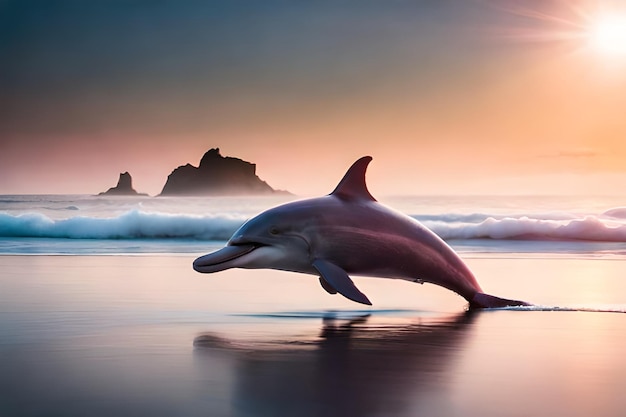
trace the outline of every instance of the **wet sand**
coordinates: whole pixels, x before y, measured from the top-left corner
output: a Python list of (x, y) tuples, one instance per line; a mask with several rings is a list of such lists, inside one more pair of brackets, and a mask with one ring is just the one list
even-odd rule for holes
[[(233, 270), (210, 276), (195, 273), (190, 266), (194, 256), (0, 256), (0, 416), (62, 415), (67, 416), (266, 416), (287, 415), (310, 416), (556, 416), (619, 416), (626, 407), (626, 360), (622, 351), (626, 332), (626, 313), (543, 311), (489, 311), (466, 314), (464, 299), (435, 286), (367, 278), (354, 279), (375, 304), (371, 309), (323, 292), (315, 277), (278, 272)], [(614, 259), (470, 258), (466, 260), (486, 291), (500, 296), (523, 299), (547, 307), (553, 306), (626, 311), (626, 262)]]

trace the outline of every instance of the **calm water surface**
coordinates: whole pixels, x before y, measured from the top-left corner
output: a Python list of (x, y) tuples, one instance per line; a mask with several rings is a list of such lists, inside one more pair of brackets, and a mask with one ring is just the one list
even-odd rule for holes
[(531, 257), (471, 258), (467, 261), (488, 293), (520, 298), (539, 304), (551, 311), (521, 311), (503, 310), (466, 314), (463, 299), (437, 287), (390, 280), (356, 279), (358, 285), (375, 303), (370, 309), (324, 293), (314, 277), (271, 271), (229, 271), (208, 277), (191, 271), (192, 256), (151, 256), (1, 256), (0, 261), (0, 416), (8, 416), (450, 416), (622, 416), (626, 409), (626, 362), (623, 346), (626, 339), (626, 313), (553, 311), (553, 306), (620, 311), (626, 310), (626, 262), (621, 260)]

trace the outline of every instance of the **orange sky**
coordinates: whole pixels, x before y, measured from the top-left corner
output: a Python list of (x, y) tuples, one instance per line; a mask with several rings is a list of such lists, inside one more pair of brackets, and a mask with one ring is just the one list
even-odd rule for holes
[[(195, 11), (193, 4), (168, 2), (149, 10), (115, 8), (110, 2), (95, 2), (92, 8), (78, 9), (75, 2), (59, 2), (66, 8), (47, 5), (44, 21), (35, 7), (10, 3), (5, 11), (13, 23), (0, 31), (0, 61), (12, 63), (0, 73), (0, 87), (9, 92), (0, 98), (0, 134), (2, 138), (0, 193), (96, 193), (114, 185), (120, 172), (131, 172), (136, 190), (157, 195), (171, 170), (188, 162), (197, 165), (204, 151), (218, 146), (224, 154), (257, 163), (257, 174), (275, 188), (286, 189), (303, 196), (330, 192), (345, 170), (358, 156), (373, 155), (368, 178), (374, 195), (413, 194), (541, 194), (578, 193), (619, 194), (626, 175), (626, 56), (598, 50), (585, 37), (601, 2), (529, 1), (525, 9), (514, 8), (515, 1), (474, 1), (462, 2), (362, 2), (323, 2), (318, 4), (269, 2), (267, 6), (239, 9), (227, 5)], [(618, 16), (615, 1), (601, 6)], [(54, 31), (62, 26), (68, 31), (65, 38)], [(135, 14), (146, 17), (142, 24), (130, 18)], [(109, 29), (116, 27), (122, 44)]]

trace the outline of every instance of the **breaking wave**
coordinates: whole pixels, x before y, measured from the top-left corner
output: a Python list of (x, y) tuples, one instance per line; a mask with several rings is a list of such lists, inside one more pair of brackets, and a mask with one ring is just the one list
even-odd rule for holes
[(609, 242), (626, 242), (626, 223), (600, 217), (592, 216), (563, 220), (557, 220), (537, 218), (523, 216), (518, 218), (514, 217), (495, 218), (491, 217), (476, 223), (433, 221), (424, 221), (423, 223), (445, 240), (460, 239), (489, 239), (508, 240), (512, 239), (527, 240), (571, 240)]
[(217, 216), (202, 216), (156, 213), (149, 213), (133, 210), (116, 217), (102, 218), (79, 216), (58, 220), (54, 220), (42, 214), (32, 213), (13, 216), (8, 214), (0, 213), (0, 237), (34, 237), (80, 239), (104, 239), (189, 238), (207, 240), (227, 240), (238, 227), (243, 223), (245, 219), (227, 215)]
[[(205, 216), (186, 214), (173, 214), (145, 212), (138, 210), (132, 210), (118, 216), (105, 218), (99, 217), (77, 216), (64, 219), (53, 219), (43, 214), (35, 213), (15, 215), (0, 213), (0, 237), (62, 238), (73, 239), (163, 239), (170, 238), (226, 241), (245, 220), (246, 216), (223, 213)], [(609, 211), (601, 215), (576, 216), (568, 213), (544, 215), (492, 216), (485, 214), (449, 214), (422, 216), (412, 216), (446, 240), (466, 240), (479, 239), (512, 240), (579, 241), (612, 242), (626, 242), (626, 219), (621, 218), (624, 209), (614, 212)]]

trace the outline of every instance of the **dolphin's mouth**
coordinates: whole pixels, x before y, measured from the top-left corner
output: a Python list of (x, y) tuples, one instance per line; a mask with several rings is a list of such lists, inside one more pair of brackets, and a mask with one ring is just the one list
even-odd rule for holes
[(215, 252), (197, 258), (193, 263), (193, 267), (197, 272), (206, 273), (218, 272), (229, 268), (228, 262), (245, 255), (251, 252), (260, 246), (264, 246), (261, 244), (250, 244), (229, 245)]

